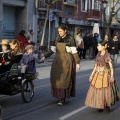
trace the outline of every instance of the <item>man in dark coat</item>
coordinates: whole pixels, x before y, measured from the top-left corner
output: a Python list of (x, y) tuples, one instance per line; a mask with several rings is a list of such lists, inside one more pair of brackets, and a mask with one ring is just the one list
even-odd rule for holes
[(96, 48), (96, 45), (95, 40), (93, 34), (91, 34), (89, 38), (89, 58), (92, 59), (94, 58), (94, 50), (93, 52), (94, 48), (95, 46)]
[(120, 41), (118, 39), (117, 35), (114, 35), (113, 38), (113, 40), (111, 40), (110, 45), (110, 53), (112, 58), (114, 62), (114, 67), (116, 67), (118, 56), (120, 48)]
[(83, 59), (86, 59), (86, 53), (89, 48), (89, 34), (87, 32), (86, 34), (83, 38), (84, 45), (83, 54)]

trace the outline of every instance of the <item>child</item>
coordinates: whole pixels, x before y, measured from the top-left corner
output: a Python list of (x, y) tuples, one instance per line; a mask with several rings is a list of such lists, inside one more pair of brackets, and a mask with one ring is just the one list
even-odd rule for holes
[(20, 49), (19, 41), (16, 39), (14, 39), (10, 41), (10, 57), (11, 65), (13, 65), (15, 63), (19, 63), (22, 56), (22, 52), (21, 54)]
[(5, 65), (9, 64), (9, 53), (10, 51), (9, 40), (5, 39), (3, 39), (1, 43), (2, 52), (1, 50), (0, 53), (0, 64), (3, 65), (4, 64)]
[(95, 66), (91, 75), (89, 79), (90, 83), (90, 87), (88, 91), (85, 103), (86, 106), (89, 106), (94, 108), (98, 108), (98, 112), (102, 112), (105, 107), (106, 111), (110, 112), (110, 107), (112, 106), (119, 100), (118, 93), (119, 92), (115, 82), (114, 75), (114, 71), (112, 59), (111, 59), (109, 54), (106, 49), (107, 49), (107, 42), (105, 41), (100, 41), (98, 44), (97, 48), (99, 52), (96, 57), (95, 64)]
[(9, 44), (9, 40), (5, 39), (2, 39), (2, 42), (0, 43), (1, 45), (0, 58), (0, 74), (5, 73), (5, 72), (10, 70), (10, 64), (9, 55), (10, 49), (8, 48), (10, 48)]
[(36, 58), (34, 53), (33, 52), (34, 48), (33, 45), (27, 45), (25, 48), (26, 51), (23, 56), (21, 60), (20, 61), (21, 75), (22, 79), (24, 76), (25, 72), (28, 72), (33, 74), (37, 73), (36, 72), (35, 60), (37, 63), (41, 63), (40, 59)]

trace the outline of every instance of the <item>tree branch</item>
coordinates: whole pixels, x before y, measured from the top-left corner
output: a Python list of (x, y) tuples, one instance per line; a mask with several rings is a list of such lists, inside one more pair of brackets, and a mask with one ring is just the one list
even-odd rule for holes
[(51, 2), (51, 5), (58, 1), (59, 0), (55, 0)]
[[(113, 11), (119, 2), (119, 0), (116, 3), (111, 9), (113, 9)], [(114, 1), (113, 1), (114, 2)], [(114, 4), (114, 3), (113, 3)]]
[(116, 10), (114, 14), (113, 15), (114, 10), (117, 5), (119, 1), (120, 0), (118, 0), (115, 5), (111, 8), (110, 16), (109, 17), (109, 22), (108, 20), (107, 25), (110, 25), (112, 21), (112, 18), (117, 14), (120, 9), (120, 7)]
[(120, 9), (120, 8), (118, 8), (115, 13), (114, 16), (117, 14)]
[(55, 0), (51, 2), (51, 0), (49, 0), (47, 6), (46, 18), (45, 21), (43, 31), (41, 40), (40, 45), (41, 46), (43, 46), (45, 33), (46, 29), (46, 27), (49, 15), (49, 11), (51, 7), (51, 5), (52, 5), (59, 0)]

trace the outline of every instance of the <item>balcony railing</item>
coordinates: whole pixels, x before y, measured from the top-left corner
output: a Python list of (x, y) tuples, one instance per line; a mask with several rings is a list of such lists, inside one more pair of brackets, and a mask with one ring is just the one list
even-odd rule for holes
[(101, 16), (101, 12), (100, 11), (92, 10), (94, 9), (89, 9), (87, 12), (87, 18), (100, 18)]
[(76, 4), (69, 3), (67, 2), (62, 3), (65, 5), (73, 6), (73, 7), (78, 5)]
[[(62, 1), (60, 0), (58, 1), (51, 6), (51, 9), (58, 10), (58, 11), (62, 11)], [(41, 9), (45, 9), (46, 7), (47, 2), (48, 4), (48, 0), (39, 0), (38, 3), (38, 8)]]

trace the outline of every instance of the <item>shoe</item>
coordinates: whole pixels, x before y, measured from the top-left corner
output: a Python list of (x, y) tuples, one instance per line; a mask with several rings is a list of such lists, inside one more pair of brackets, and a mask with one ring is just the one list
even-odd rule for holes
[(58, 103), (59, 106), (61, 106), (65, 104), (65, 99), (61, 99)]
[(100, 112), (103, 112), (103, 109), (99, 109), (96, 111)]
[(26, 74), (22, 73), (18, 76), (19, 81), (20, 80), (24, 79), (25, 75)]
[(110, 112), (110, 107), (108, 106), (106, 106), (106, 111), (109, 112)]
[(18, 80), (22, 80), (22, 77), (20, 76), (18, 76)]

